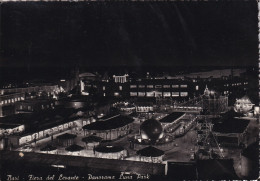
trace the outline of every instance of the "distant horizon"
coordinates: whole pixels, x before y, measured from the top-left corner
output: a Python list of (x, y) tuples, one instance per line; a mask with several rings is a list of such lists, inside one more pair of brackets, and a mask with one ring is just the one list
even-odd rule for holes
[(258, 64), (258, 35), (257, 2), (252, 1), (248, 2), (222, 2), (205, 3), (191, 2), (117, 2), (81, 2), (75, 3), (61, 2), (57, 3), (33, 2), (6, 3), (1, 3), (0, 50), (0, 66), (48, 67), (68, 67), (77, 65), (86, 66), (133, 66), (137, 67), (148, 66), (204, 66), (253, 66)]

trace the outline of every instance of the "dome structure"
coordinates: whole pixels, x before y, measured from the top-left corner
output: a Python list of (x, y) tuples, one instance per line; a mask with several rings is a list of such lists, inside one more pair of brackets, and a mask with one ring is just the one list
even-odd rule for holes
[(163, 129), (161, 125), (161, 123), (154, 119), (149, 119), (145, 121), (141, 124), (140, 128), (141, 132), (141, 135), (142, 139), (147, 139), (151, 141), (151, 143), (155, 143), (157, 140), (163, 136)]

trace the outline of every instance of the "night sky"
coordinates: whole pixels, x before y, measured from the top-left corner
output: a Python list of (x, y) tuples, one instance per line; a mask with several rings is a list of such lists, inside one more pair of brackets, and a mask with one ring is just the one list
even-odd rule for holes
[(135, 66), (144, 66), (148, 65), (159, 66), (218, 66), (257, 65), (258, 56), (257, 23), (257, 2), (239, 2), (156, 2), (124, 2), (114, 3), (110, 2), (70, 3), (1, 3), (1, 52), (0, 67), (10, 66), (15, 67), (66, 67), (78, 64), (82, 66), (112, 66), (116, 65)]

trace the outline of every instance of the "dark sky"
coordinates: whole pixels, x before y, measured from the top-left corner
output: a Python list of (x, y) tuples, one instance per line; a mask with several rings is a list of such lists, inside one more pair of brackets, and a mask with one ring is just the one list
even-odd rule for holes
[(193, 65), (220, 66), (257, 65), (258, 55), (257, 24), (257, 2), (251, 2), (169, 2), (125, 2), (113, 3), (109, 2), (75, 3), (30, 3), (2, 3), (1, 8), (1, 53), (0, 66), (22, 66), (27, 67), (42, 66), (46, 67), (55, 66), (67, 67), (77, 63), (82, 66), (98, 66), (129, 65), (134, 66), (149, 65), (180, 66)]

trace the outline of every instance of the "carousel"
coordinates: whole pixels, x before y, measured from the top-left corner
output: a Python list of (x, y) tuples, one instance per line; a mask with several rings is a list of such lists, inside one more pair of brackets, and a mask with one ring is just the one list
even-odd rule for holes
[(163, 151), (152, 146), (148, 146), (148, 147), (142, 149), (138, 151), (137, 150), (137, 155), (139, 155), (140, 162), (141, 161), (157, 163), (161, 163), (163, 160), (164, 151)]
[(87, 137), (82, 138), (82, 140), (85, 144), (87, 150), (91, 150), (98, 146), (102, 140), (102, 138), (97, 136), (92, 135)]
[(76, 135), (68, 133), (64, 133), (66, 134), (63, 134), (59, 136), (57, 136), (57, 140), (59, 145), (67, 147), (65, 146), (68, 146), (73, 145), (75, 141), (75, 138), (78, 136)]
[(53, 146), (48, 144), (49, 145), (47, 145), (44, 147), (40, 149), (41, 154), (42, 153), (53, 154), (57, 154), (57, 147)]
[(99, 146), (97, 147), (93, 150), (96, 157), (100, 158), (113, 159), (124, 159), (127, 155), (127, 149), (126, 151), (123, 147), (119, 146), (105, 145), (107, 146)]
[(84, 149), (85, 148), (78, 145), (75, 144), (71, 145), (68, 147), (64, 149), (68, 152), (68, 155), (78, 156), (82, 155), (81, 151), (84, 150)]

